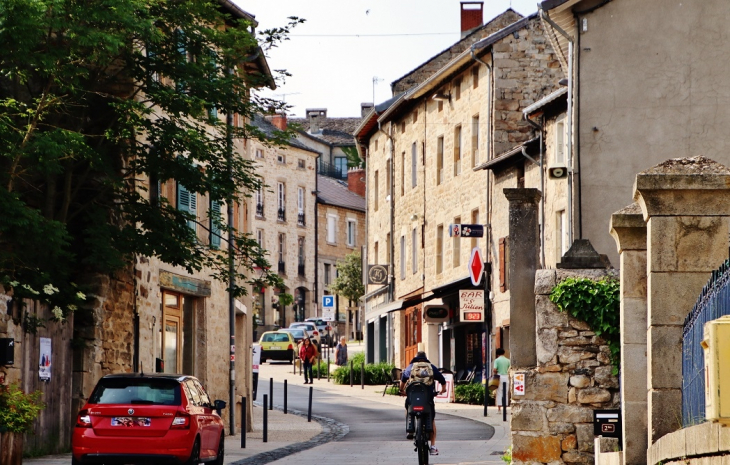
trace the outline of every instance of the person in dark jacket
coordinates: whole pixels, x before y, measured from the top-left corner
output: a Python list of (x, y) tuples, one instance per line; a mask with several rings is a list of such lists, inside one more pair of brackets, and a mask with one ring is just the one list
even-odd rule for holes
[[(411, 376), (411, 373), (414, 363), (421, 362), (431, 363), (428, 359), (425, 352), (419, 351), (416, 355), (410, 362), (408, 366), (402, 373), (400, 383), (400, 391), (404, 395), (406, 386)], [(439, 451), (435, 445), (436, 439), (435, 408), (434, 399), (436, 395), (436, 384), (434, 381), (431, 386), (432, 395), (430, 400), (433, 424), (431, 438), (430, 455), (438, 455)], [(431, 364), (434, 380), (439, 382), (441, 389), (439, 394), (444, 394), (446, 391), (446, 381), (443, 375), (435, 365)], [(413, 433), (408, 432), (407, 439), (413, 439)], [(406, 398), (406, 413), (408, 410), (408, 398)]]

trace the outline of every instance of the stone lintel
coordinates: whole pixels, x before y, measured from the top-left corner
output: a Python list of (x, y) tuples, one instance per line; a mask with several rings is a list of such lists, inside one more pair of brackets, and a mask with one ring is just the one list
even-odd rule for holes
[(211, 282), (198, 279), (173, 273), (168, 271), (160, 270), (159, 277), (160, 287), (164, 289), (168, 289), (187, 294), (204, 297), (211, 297)]
[(540, 200), (542, 196), (541, 192), (535, 188), (504, 188), (503, 192), (505, 196), (510, 203), (532, 203), (536, 204)]
[(634, 203), (614, 213), (611, 217), (609, 231), (616, 243), (619, 254), (624, 250), (647, 250), (646, 233), (646, 225), (639, 203)]

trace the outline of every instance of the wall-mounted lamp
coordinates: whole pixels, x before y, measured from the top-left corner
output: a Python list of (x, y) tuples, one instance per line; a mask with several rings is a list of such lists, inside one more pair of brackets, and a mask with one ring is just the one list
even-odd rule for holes
[(418, 214), (412, 214), (410, 218), (411, 221), (415, 221), (418, 220), (419, 216)]
[(435, 93), (432, 97), (433, 100), (450, 101), (450, 94)]

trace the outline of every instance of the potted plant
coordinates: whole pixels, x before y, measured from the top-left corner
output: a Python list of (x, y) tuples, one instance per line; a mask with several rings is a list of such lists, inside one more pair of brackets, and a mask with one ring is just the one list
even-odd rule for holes
[(36, 419), (45, 405), (41, 400), (42, 390), (27, 394), (21, 390), (17, 384), (6, 386), (0, 385), (0, 463), (10, 465), (20, 465), (22, 461), (23, 443), (24, 434), (32, 432), (34, 423)]

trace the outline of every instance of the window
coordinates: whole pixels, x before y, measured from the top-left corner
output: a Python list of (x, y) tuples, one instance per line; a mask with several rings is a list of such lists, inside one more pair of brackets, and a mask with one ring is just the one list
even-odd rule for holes
[(262, 249), (265, 248), (264, 241), (264, 231), (261, 229), (257, 229), (256, 234), (256, 240), (258, 244)]
[(374, 241), (373, 252), (373, 260), (374, 260), (373, 264), (378, 264), (379, 262), (379, 245), (377, 241), (375, 243)]
[[(471, 224), (479, 224), (479, 211), (480, 210), (476, 209), (471, 212)], [(471, 249), (473, 249), (478, 246), (478, 238), (474, 237), (471, 240)]]
[(479, 156), (479, 116), (475, 114), (472, 118), (471, 151), (471, 167), (474, 168), (478, 162)]
[(405, 191), (405, 170), (406, 156), (405, 151), (403, 151), (401, 157), (401, 177), (400, 181), (401, 189), (401, 196), (403, 196)]
[(418, 109), (415, 109), (412, 116), (412, 122), (415, 123), (417, 122), (418, 116)]
[(285, 203), (286, 199), (285, 200), (286, 194), (286, 188), (285, 183), (279, 182), (277, 184), (277, 196), (278, 218), (279, 221), (285, 221), (286, 217)]
[(220, 225), (222, 220), (221, 215), (220, 202), (212, 199), (210, 200), (209, 215), (210, 222), (209, 227), (209, 241), (210, 247), (216, 249), (220, 248), (221, 238), (221, 230)]
[(374, 174), (374, 180), (373, 184), (374, 188), (374, 211), (378, 211), (379, 201), (379, 174), (377, 170), (376, 170)]
[(285, 155), (281, 154), (277, 154), (277, 162), (280, 164), (285, 164), (286, 162), (286, 160)]
[(297, 194), (297, 210), (298, 208), (297, 224), (301, 226), (305, 225), (305, 187), (298, 187)]
[(280, 274), (285, 274), (286, 250), (286, 235), (283, 233), (279, 233), (278, 238), (278, 269)]
[(374, 142), (374, 151), (377, 151), (378, 149), (378, 142), (377, 138)]
[(461, 78), (459, 78), (455, 80), (454, 85), (454, 90), (455, 100), (459, 100), (461, 96), (461, 82), (462, 84)]
[(348, 219), (346, 223), (346, 237), (347, 235), (346, 242), (347, 246), (352, 247), (356, 246), (356, 221), (353, 219)]
[(261, 159), (262, 157), (263, 159), (263, 153), (262, 149), (256, 149), (255, 152), (255, 158)]
[(418, 269), (418, 265), (417, 242), (417, 229), (413, 227), (411, 236), (412, 260), (412, 273), (415, 274)]
[(504, 237), (499, 239), (499, 273), (500, 291), (505, 293), (508, 289), (509, 271), (509, 266), (508, 259), (509, 261), (508, 238)]
[[(391, 196), (392, 178), (392, 163), (390, 159), (386, 161), (387, 179), (386, 194), (388, 197)], [(386, 199), (389, 200), (391, 199)]]
[(454, 134), (454, 176), (458, 176), (461, 172), (461, 125), (455, 127)]
[(336, 239), (337, 215), (327, 215), (327, 228), (326, 232), (327, 238), (327, 242), (331, 244), (336, 244)]
[(556, 238), (557, 242), (556, 247), (557, 252), (556, 262), (560, 260), (561, 258), (569, 248), (568, 239), (568, 232), (567, 215), (565, 210), (561, 210), (556, 213)]
[(417, 185), (417, 143), (413, 141), (411, 151), (411, 180), (412, 188), (415, 188)]
[(259, 186), (255, 193), (256, 209), (256, 217), (264, 217), (264, 196), (263, 187)]
[(438, 112), (442, 112), (443, 110), (443, 100), (438, 100), (437, 106), (438, 110)]
[(401, 280), (405, 279), (406, 275), (406, 255), (405, 236), (401, 236), (400, 241), (400, 278)]
[(558, 120), (555, 125), (555, 144), (554, 161), (555, 165), (562, 166), (566, 163), (567, 148), (566, 126), (564, 117)]
[(405, 133), (406, 128), (406, 124), (404, 120), (402, 123), (401, 121), (400, 128), (401, 134)]
[(436, 273), (439, 274), (443, 271), (443, 237), (444, 229), (443, 225), (437, 225), (436, 240)]
[(305, 237), (298, 237), (298, 276), (305, 276)]
[(305, 161), (304, 159), (298, 159), (297, 165), (298, 169), (304, 169), (306, 168)]
[[(457, 267), (460, 266), (460, 258), (461, 248), (460, 239), (461, 239), (460, 235), (454, 235), (452, 239), (453, 241), (453, 267)], [(461, 224), (461, 217), (457, 217), (453, 220), (455, 224)]]
[(472, 75), (473, 88), (475, 89), (478, 88), (479, 84), (479, 68), (478, 66), (474, 66), (471, 71)]
[(439, 185), (443, 183), (444, 179), (444, 140), (443, 136), (437, 138), (437, 175), (436, 184)]
[(331, 265), (325, 262), (324, 267), (324, 282), (325, 286), (329, 285), (331, 282)]
[(348, 168), (347, 159), (346, 157), (335, 157), (334, 160), (336, 172), (340, 175), (343, 179), (347, 177)]
[[(177, 190), (177, 206), (178, 210), (188, 213), (196, 217), (197, 207), (197, 194), (194, 192), (188, 191), (185, 187), (178, 183)], [(195, 219), (191, 219), (187, 221), (188, 226), (195, 232), (197, 229), (197, 224)]]

